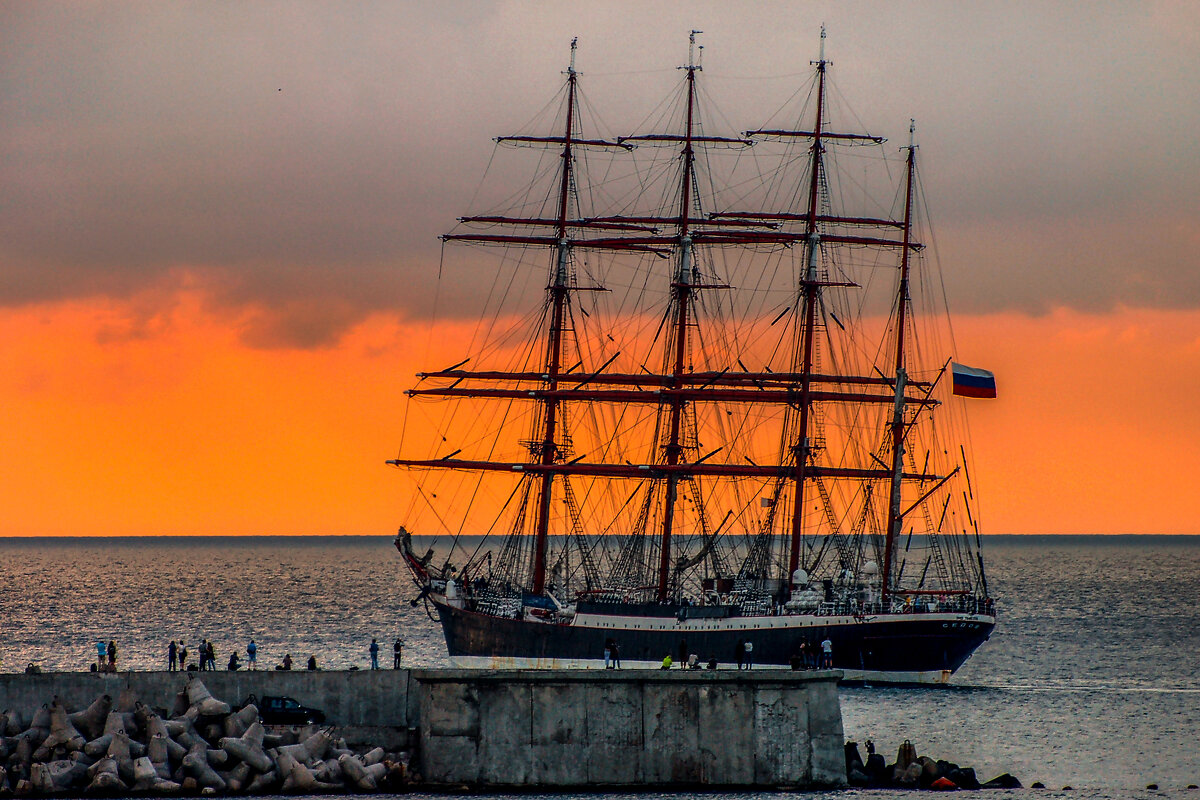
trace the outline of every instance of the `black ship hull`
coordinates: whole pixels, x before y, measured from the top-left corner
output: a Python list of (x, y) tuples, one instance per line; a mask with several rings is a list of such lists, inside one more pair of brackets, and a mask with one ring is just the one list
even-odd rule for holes
[(458, 607), (440, 598), (433, 598), (441, 620), (451, 662), (460, 667), (525, 668), (603, 668), (606, 643), (616, 643), (622, 667), (657, 668), (667, 654), (678, 664), (694, 653), (702, 663), (715, 659), (722, 668), (737, 667), (739, 644), (752, 643), (752, 652), (743, 658), (757, 668), (792, 668), (800, 655), (800, 666), (813, 666), (822, 640), (832, 642), (832, 667), (845, 672), (845, 679), (895, 683), (944, 683), (991, 634), (996, 620), (991, 615), (959, 613), (915, 613), (854, 616), (783, 615), (777, 616), (736, 616), (720, 619), (691, 619), (665, 615), (579, 614), (570, 623), (499, 617)]

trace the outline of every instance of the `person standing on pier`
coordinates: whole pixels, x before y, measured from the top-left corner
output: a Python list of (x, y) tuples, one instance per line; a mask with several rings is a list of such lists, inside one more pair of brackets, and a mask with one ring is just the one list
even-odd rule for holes
[(171, 640), (168, 649), (168, 653), (169, 671), (176, 671), (177, 667), (178, 648), (175, 640)]
[(821, 667), (825, 669), (833, 669), (833, 659), (832, 652), (833, 646), (828, 634), (821, 643), (822, 655), (822, 660)]
[(216, 671), (215, 660), (215, 652), (213, 643), (210, 639), (207, 643), (206, 650), (209, 668), (210, 671)]
[(179, 667), (182, 671), (187, 669), (187, 661), (188, 653), (185, 641), (181, 639), (179, 642)]
[(753, 642), (748, 640), (747, 639), (744, 650), (747, 664), (747, 669), (753, 669)]
[(737, 664), (739, 670), (743, 669), (745, 661), (745, 640), (739, 639), (735, 647), (735, 653)]
[(117, 646), (114, 640), (110, 640), (108, 644), (107, 651), (109, 670), (111, 672), (116, 672)]
[(199, 671), (207, 671), (207, 640), (202, 638), (202, 642), (198, 649), (198, 659)]
[(253, 638), (251, 638), (247, 646), (248, 665), (248, 669), (255, 670), (256, 666), (257, 646)]
[(403, 642), (403, 638), (397, 637), (394, 642), (393, 649), (394, 656), (393, 663), (393, 669), (400, 669), (401, 665)]
[(379, 647), (376, 638), (372, 638), (369, 651), (371, 662), (371, 670), (379, 670), (378, 659)]
[(610, 649), (611, 658), (615, 669), (621, 669), (619, 645), (613, 639)]
[(106, 643), (102, 640), (97, 640), (96, 645), (98, 655), (97, 664), (97, 670), (104, 671), (105, 667), (107, 648)]

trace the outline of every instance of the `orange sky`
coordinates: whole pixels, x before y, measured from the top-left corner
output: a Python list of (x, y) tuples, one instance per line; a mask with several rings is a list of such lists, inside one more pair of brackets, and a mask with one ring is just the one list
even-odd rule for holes
[[(726, 135), (789, 119), (805, 97), (818, 51), (831, 58), (829, 118), (834, 130), (869, 131), (902, 145), (914, 117), (921, 156), (921, 195), (932, 207), (932, 234), (956, 328), (958, 361), (996, 371), (1001, 399), (970, 403), (983, 528), (988, 533), (1200, 533), (1192, 498), (1200, 478), (1200, 234), (1200, 136), (1200, 5), (1167, 0), (1089, 4), (1035, 0), (769, 3), (506, 0), (484, 4), (359, 3), (353, 12), (315, 0), (208, 5), (111, 0), (0, 4), (0, 536), (125, 534), (388, 534), (402, 522), (410, 483), (383, 462), (398, 455), (404, 397), (415, 371), (462, 359), (470, 326), (440, 331), (428, 358), (426, 326), (405, 321), (481, 306), (493, 272), (457, 273), (436, 239), (462, 214), (497, 213), (543, 195), (511, 196), (515, 185), (541, 170), (529, 149), (494, 151), (496, 135), (553, 133), (570, 43), (578, 35), (582, 127), (600, 137), (650, 131), (679, 90), (690, 30), (704, 30), (701, 115), (707, 134)], [(621, 201), (619, 180), (597, 165), (598, 201)], [(844, 179), (858, 191), (857, 162), (846, 159)], [(539, 290), (542, 273), (522, 274), (524, 290)]]
[[(5, 435), (0, 483), (0, 535), (307, 534), (390, 534), (400, 522), (402, 477), (382, 463), (397, 453), (403, 392), (420, 366), (428, 335), (380, 314), (354, 327), (334, 345), (319, 349), (253, 349), (238, 336), (254, 312), (216, 317), (193, 289), (163, 297), (47, 304), (0, 312), (0, 397)], [(1100, 315), (1061, 311), (1035, 318), (1011, 314), (955, 318), (960, 359), (997, 371), (1000, 400), (973, 402), (970, 407), (985, 533), (1200, 533), (1192, 496), (1200, 471), (1200, 426), (1196, 425), (1194, 398), (1200, 395), (1200, 312), (1124, 310)]]

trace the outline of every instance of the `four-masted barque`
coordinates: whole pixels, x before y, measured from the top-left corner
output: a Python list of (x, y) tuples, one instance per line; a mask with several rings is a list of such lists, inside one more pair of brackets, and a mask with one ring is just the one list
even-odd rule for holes
[(747, 658), (758, 668), (822, 664), (822, 644), (832, 644), (831, 665), (855, 680), (944, 683), (990, 635), (996, 620), (982, 561), (961, 399), (952, 397), (951, 354), (940, 275), (921, 241), (917, 148), (912, 137), (893, 168), (882, 137), (832, 129), (824, 29), (821, 54), (792, 123), (770, 123), (732, 136), (706, 133), (695, 32), (678, 92), (652, 132), (607, 138), (588, 130), (573, 41), (554, 129), (498, 138), (497, 147), (538, 148), (544, 157), (532, 186), (501, 210), (462, 218), (445, 245), (477, 245), (500, 256), (477, 275), (492, 288), (481, 333), (455, 366), (419, 374), (408, 405), (433, 410), (434, 453), (388, 461), (414, 478), (413, 499), (434, 521), (418, 534), (449, 534), (452, 548), (418, 554), (405, 527), (395, 541), (424, 599), (437, 610), (452, 663), (459, 666), (596, 667), (615, 655), (623, 666), (658, 666), (664, 657), (729, 665)]

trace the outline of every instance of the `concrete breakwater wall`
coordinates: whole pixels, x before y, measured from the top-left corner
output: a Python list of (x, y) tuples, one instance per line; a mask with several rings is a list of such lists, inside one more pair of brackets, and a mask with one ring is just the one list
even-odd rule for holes
[[(351, 741), (415, 749), (419, 773), (427, 783), (520, 787), (647, 786), (812, 787), (845, 785), (845, 759), (836, 672), (607, 670), (603, 671), (382, 670), (350, 672), (205, 672), (201, 677), (214, 696), (237, 702), (249, 695), (287, 695), (326, 713), (326, 722)], [(123, 689), (133, 690), (146, 704), (170, 710), (187, 678), (180, 672), (1, 674), (0, 706), (27, 717), (56, 695), (68, 708), (83, 708), (102, 693), (117, 697)]]
[(696, 671), (446, 671), (419, 672), (420, 764), (425, 780), (506, 786), (838, 786), (846, 784), (843, 734), (836, 682), (839, 673)]

